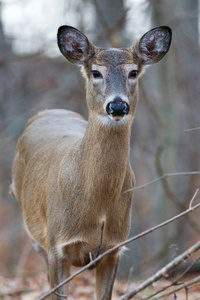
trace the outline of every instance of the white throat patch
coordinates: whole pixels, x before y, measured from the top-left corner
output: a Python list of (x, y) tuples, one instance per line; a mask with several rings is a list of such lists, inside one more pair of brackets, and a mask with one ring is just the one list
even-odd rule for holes
[(131, 115), (126, 115), (122, 117), (113, 117), (111, 114), (110, 116), (106, 115), (97, 115), (97, 118), (100, 123), (105, 126), (112, 127), (120, 127), (126, 124), (131, 121), (132, 117)]

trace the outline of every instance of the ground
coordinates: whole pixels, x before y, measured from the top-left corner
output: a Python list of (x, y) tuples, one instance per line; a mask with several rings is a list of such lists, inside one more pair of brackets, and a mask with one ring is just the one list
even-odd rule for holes
[[(37, 299), (41, 296), (46, 292), (49, 291), (49, 287), (45, 272), (33, 277), (0, 277), (0, 299), (7, 300), (33, 300)], [(95, 299), (94, 294), (94, 290), (95, 276), (94, 272), (86, 271), (71, 281), (70, 286), (70, 295), (69, 299), (72, 300), (78, 299), (83, 300)], [(189, 289), (189, 294), (187, 299), (185, 289), (175, 295), (171, 295), (167, 297), (161, 298), (162, 299), (171, 300), (175, 299), (182, 300), (200, 300), (200, 286), (197, 286), (190, 290)], [(139, 285), (139, 282), (132, 282), (127, 285), (127, 281), (117, 279), (115, 283), (113, 294), (113, 299), (119, 299), (127, 290), (127, 286), (129, 285), (129, 290), (135, 286)], [(138, 300), (144, 299), (155, 291), (160, 289), (168, 283), (166, 280), (157, 283), (152, 287), (146, 290), (139, 296), (135, 296), (134, 299)]]
[[(14, 260), (14, 264), (11, 264), (12, 267), (8, 268), (8, 262), (11, 262), (16, 248), (10, 253), (6, 247), (7, 243), (0, 243), (0, 248), (4, 246), (0, 256), (0, 300), (35, 300), (50, 290), (50, 288), (47, 280), (46, 267), (40, 257), (34, 250), (29, 239), (25, 233), (22, 233), (23, 246), (20, 251), (17, 251), (17, 259)], [(69, 300), (91, 300), (95, 299), (95, 270), (89, 271), (88, 270), (73, 279), (69, 285)], [(130, 281), (126, 279), (116, 279), (115, 282), (112, 299), (117, 300), (128, 291), (139, 285), (142, 281)], [(186, 297), (186, 290), (183, 289), (175, 295), (159, 298), (166, 300), (200, 300), (200, 285), (197, 285), (188, 290), (188, 297)], [(169, 280), (164, 279), (157, 282), (132, 299), (139, 300), (145, 300), (151, 295), (165, 286), (170, 284)], [(183, 282), (193, 279), (200, 274), (194, 273), (184, 278)], [(72, 273), (76, 272), (78, 268), (73, 268)]]

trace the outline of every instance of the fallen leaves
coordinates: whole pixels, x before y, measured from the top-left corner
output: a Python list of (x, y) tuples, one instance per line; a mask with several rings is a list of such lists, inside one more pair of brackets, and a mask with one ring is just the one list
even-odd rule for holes
[[(39, 275), (31, 277), (6, 277), (0, 276), (0, 299), (5, 300), (36, 300), (50, 289), (49, 285), (47, 281), (47, 277), (45, 273), (40, 273)], [(86, 300), (95, 299), (95, 271), (87, 271), (73, 279), (69, 284), (69, 300), (73, 300), (77, 299), (82, 300)], [(188, 298), (186, 298), (186, 292), (184, 289), (176, 293), (176, 299), (181, 300), (200, 300), (200, 287), (198, 284), (188, 291)], [(136, 300), (140, 300), (146, 298), (155, 292), (161, 289), (165, 286), (171, 282), (164, 280), (160, 280), (151, 287), (146, 290), (133, 298)], [(127, 290), (127, 281), (116, 279), (113, 292), (113, 300), (119, 299)], [(142, 282), (131, 282), (129, 285), (129, 289), (136, 287), (136, 286)], [(175, 299), (173, 295), (161, 298), (165, 300), (170, 300)]]

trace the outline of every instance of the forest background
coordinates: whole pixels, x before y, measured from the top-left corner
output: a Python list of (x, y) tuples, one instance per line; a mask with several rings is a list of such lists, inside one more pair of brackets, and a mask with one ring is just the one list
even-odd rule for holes
[[(57, 27), (66, 24), (76, 27), (87, 35), (96, 46), (127, 47), (133, 45), (145, 32), (154, 27), (165, 25), (172, 27), (173, 37), (170, 51), (160, 63), (150, 68), (140, 82), (140, 98), (132, 130), (131, 149), (130, 155), (138, 186), (168, 173), (178, 173), (136, 190), (134, 199), (131, 237), (187, 209), (190, 200), (196, 189), (200, 187), (200, 175), (196, 174), (184, 176), (179, 172), (200, 172), (200, 5), (198, 0), (108, 0), (61, 0), (57, 1), (49, 0), (5, 0), (0, 2), (0, 275), (25, 274), (30, 275), (36, 274), (46, 269), (32, 248), (22, 225), (21, 213), (15, 200), (8, 195), (11, 178), (11, 165), (17, 141), (28, 119), (42, 109), (63, 108), (77, 111), (87, 118), (87, 108), (85, 100), (85, 83), (77, 68), (66, 62), (57, 49), (56, 40)], [(131, 267), (133, 278), (143, 278), (149, 275), (199, 240), (200, 228), (200, 211), (197, 211), (127, 246), (129, 250), (124, 255), (119, 268), (119, 276), (128, 276)], [(198, 262), (195, 267), (200, 270)]]

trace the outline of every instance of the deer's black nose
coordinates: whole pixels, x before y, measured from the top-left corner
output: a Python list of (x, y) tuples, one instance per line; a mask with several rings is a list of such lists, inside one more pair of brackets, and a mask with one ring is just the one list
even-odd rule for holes
[(112, 115), (113, 117), (118, 116), (123, 117), (126, 113), (126, 116), (129, 112), (129, 105), (119, 97), (118, 97), (113, 100), (113, 101), (108, 103), (106, 107), (106, 112), (107, 110), (108, 115)]

